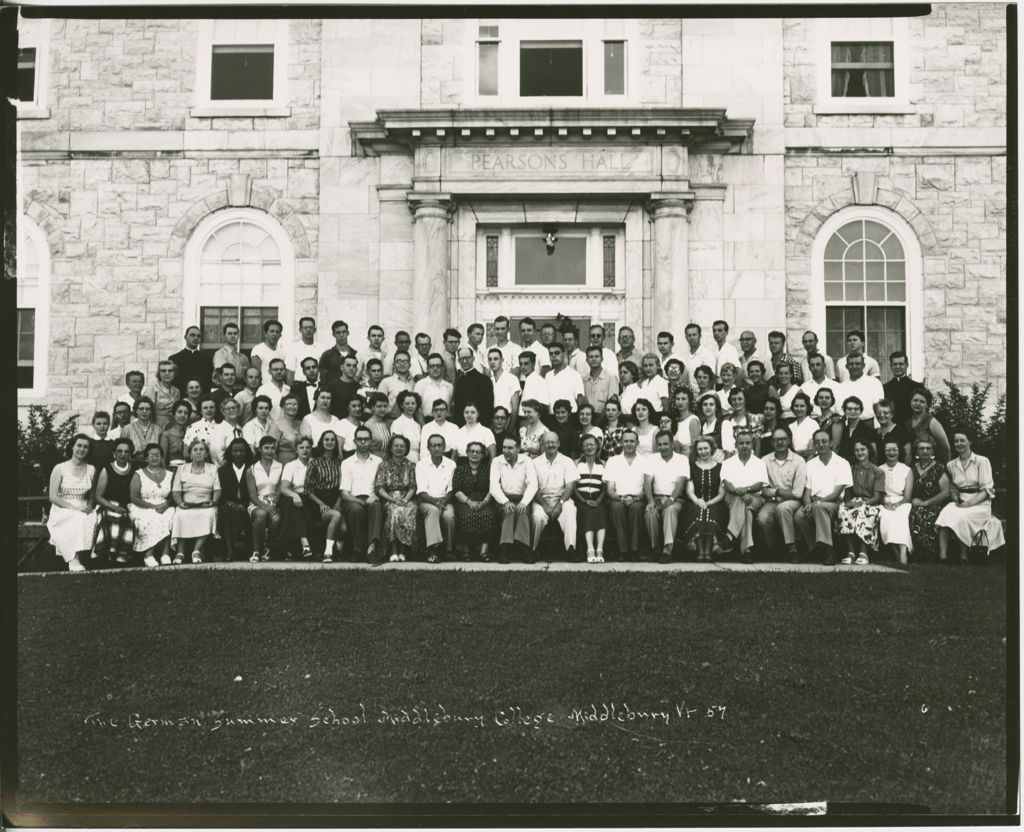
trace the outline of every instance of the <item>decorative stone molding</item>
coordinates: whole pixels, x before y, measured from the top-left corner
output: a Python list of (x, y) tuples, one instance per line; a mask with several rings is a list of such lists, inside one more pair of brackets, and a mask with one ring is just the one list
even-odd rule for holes
[(22, 201), (22, 213), (31, 219), (41, 230), (47, 241), (51, 258), (63, 257), (65, 249), (65, 245), (59, 217), (54, 211), (41, 202), (28, 195)]
[(692, 192), (684, 192), (676, 194), (653, 195), (646, 201), (646, 208), (652, 219), (656, 221), (668, 217), (680, 217), (687, 218), (692, 210), (697, 196)]
[(414, 192), (407, 193), (407, 200), (409, 208), (413, 216), (414, 223), (427, 218), (443, 219), (447, 222), (451, 220), (455, 207), (451, 195), (446, 193)]
[(168, 245), (168, 254), (172, 257), (182, 257), (189, 238), (201, 221), (213, 213), (230, 207), (249, 207), (268, 213), (280, 222), (290, 238), (296, 258), (307, 258), (311, 256), (309, 241), (303, 224), (292, 205), (269, 190), (255, 186), (245, 174), (232, 175), (228, 189), (217, 191), (191, 205), (172, 230)]

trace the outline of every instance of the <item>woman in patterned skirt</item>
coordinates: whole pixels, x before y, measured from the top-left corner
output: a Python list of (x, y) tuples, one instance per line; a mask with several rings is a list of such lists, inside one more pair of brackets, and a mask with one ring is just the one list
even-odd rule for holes
[(72, 441), (68, 460), (55, 466), (50, 476), (49, 497), (51, 504), (47, 525), (51, 543), (55, 547), (57, 555), (63, 558), (71, 572), (86, 571), (79, 555), (92, 552), (96, 526), (94, 499), (95, 468), (86, 462), (91, 448), (91, 441), (85, 434), (77, 434)]
[[(131, 461), (133, 450), (130, 439), (117, 439), (113, 446), (113, 460), (101, 469), (96, 486), (96, 501), (100, 510), (99, 527), (96, 542), (96, 550), (105, 549), (108, 558), (120, 564), (128, 563), (131, 557), (134, 538), (134, 529), (129, 516), (129, 506), (131, 501), (130, 488), (133, 472)], [(186, 404), (182, 410), (189, 410)]]
[(847, 487), (838, 511), (837, 522), (838, 533), (846, 548), (846, 554), (840, 562), (846, 565), (852, 564), (865, 565), (869, 563), (868, 550), (876, 551), (878, 547), (878, 517), (885, 494), (885, 478), (883, 472), (870, 461), (871, 440), (858, 437), (851, 442), (853, 461), (851, 468), (854, 486)]
[(599, 446), (595, 437), (586, 434), (582, 441), (582, 458), (576, 465), (578, 477), (574, 489), (573, 497), (577, 508), (577, 526), (584, 534), (587, 550), (587, 563), (604, 563), (603, 547), (607, 529), (607, 521), (604, 508), (604, 502), (607, 490), (604, 480), (604, 467), (599, 458)]
[(489, 545), (495, 529), (495, 504), (489, 493), (490, 467), (492, 462), (481, 442), (473, 441), (466, 446), (467, 456), (459, 462), (453, 475), (453, 499), (459, 552), (468, 560), (472, 549), (479, 547), (479, 558), (487, 562)]
[(913, 476), (914, 481), (909, 519), (912, 547), (915, 560), (934, 559), (937, 555), (937, 545), (938, 532), (935, 522), (944, 505), (948, 502), (951, 485), (945, 466), (935, 459), (933, 440), (919, 437), (913, 443), (914, 453)]
[(170, 565), (169, 547), (174, 510), (171, 498), (173, 474), (164, 467), (163, 452), (159, 444), (151, 443), (142, 450), (146, 464), (134, 474), (130, 485), (131, 503), (129, 513), (135, 528), (134, 551), (144, 553), (144, 564), (153, 569), (159, 565), (156, 556), (160, 552), (160, 564)]
[(408, 458), (411, 445), (407, 437), (400, 435), (392, 435), (387, 450), (387, 455), (377, 468), (374, 485), (375, 492), (382, 502), (384, 511), (382, 538), (390, 562), (403, 562), (412, 551), (416, 541), (417, 517), (415, 466)]
[(188, 448), (189, 461), (179, 466), (175, 474), (172, 489), (172, 498), (176, 507), (171, 528), (171, 538), (178, 541), (174, 564), (183, 564), (190, 543), (192, 564), (202, 564), (203, 549), (207, 540), (216, 530), (217, 506), (220, 496), (220, 488), (217, 467), (212, 463), (208, 444), (202, 440), (196, 440)]
[(713, 554), (722, 554), (722, 549), (718, 541), (724, 535), (728, 518), (725, 502), (725, 492), (721, 477), (721, 463), (716, 460), (717, 445), (711, 436), (701, 435), (694, 442), (694, 462), (691, 468), (692, 476), (686, 487), (690, 503), (687, 507), (688, 521), (682, 536), (687, 542), (687, 549), (698, 553), (697, 561), (710, 562)]

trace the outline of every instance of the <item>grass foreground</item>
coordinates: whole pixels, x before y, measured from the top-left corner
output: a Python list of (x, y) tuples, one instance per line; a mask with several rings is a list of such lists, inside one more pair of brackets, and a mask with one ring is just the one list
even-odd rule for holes
[(784, 802), (915, 803), (945, 814), (1006, 812), (1006, 575), (1004, 569), (917, 567), (904, 574), (619, 574), (311, 572), (128, 572), (85, 579), (27, 574), (18, 578), (18, 803), (285, 802)]

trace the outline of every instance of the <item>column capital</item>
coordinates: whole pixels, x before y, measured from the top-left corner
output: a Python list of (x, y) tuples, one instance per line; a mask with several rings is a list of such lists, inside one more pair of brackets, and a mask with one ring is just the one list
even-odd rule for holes
[(693, 207), (696, 199), (696, 194), (692, 191), (682, 191), (679, 192), (652, 193), (646, 203), (646, 208), (652, 219), (656, 220), (669, 217), (678, 217), (687, 218)]
[(446, 221), (450, 220), (454, 211), (454, 202), (450, 193), (432, 192), (421, 192), (413, 191), (408, 193), (407, 198), (409, 208), (413, 216), (413, 221), (429, 218), (442, 219)]

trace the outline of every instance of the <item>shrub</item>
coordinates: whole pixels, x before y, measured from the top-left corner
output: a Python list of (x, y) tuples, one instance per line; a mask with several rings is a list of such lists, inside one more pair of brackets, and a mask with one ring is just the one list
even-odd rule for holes
[(18, 422), (18, 496), (46, 494), (50, 472), (54, 466), (65, 459), (68, 444), (78, 431), (77, 417), (73, 416), (56, 425), (57, 411), (52, 411), (43, 406), (35, 405), (29, 407), (26, 422)]

